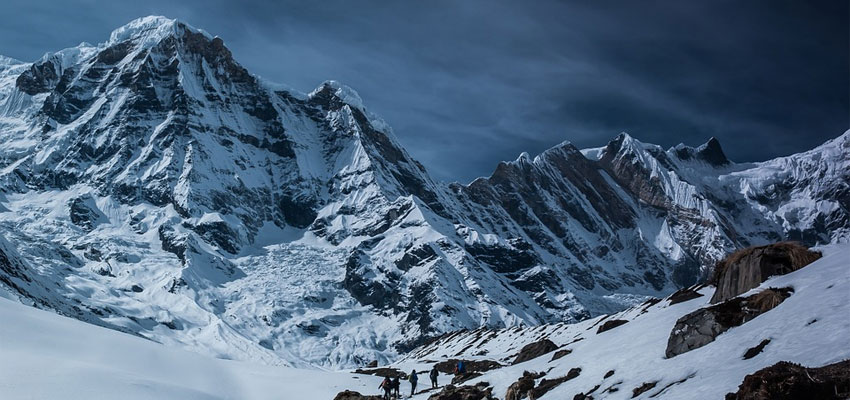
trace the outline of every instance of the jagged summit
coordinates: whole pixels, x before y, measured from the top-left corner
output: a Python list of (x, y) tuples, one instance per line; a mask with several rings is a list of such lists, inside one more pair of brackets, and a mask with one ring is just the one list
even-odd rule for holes
[(723, 167), (732, 163), (725, 155), (719, 141), (715, 137), (711, 137), (707, 142), (695, 148), (680, 144), (670, 149), (668, 152), (675, 154), (678, 159), (683, 160), (698, 160), (715, 167)]

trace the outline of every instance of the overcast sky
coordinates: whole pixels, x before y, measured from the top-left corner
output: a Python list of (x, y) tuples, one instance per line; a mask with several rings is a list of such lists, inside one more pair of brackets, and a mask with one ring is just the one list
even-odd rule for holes
[(258, 76), (308, 92), (325, 80), (336, 79), (358, 90), (368, 108), (390, 122), (401, 142), (437, 179), (466, 181), (490, 174), (499, 161), (513, 159), (522, 151), (536, 154), (566, 139), (581, 147), (599, 147), (624, 130), (643, 141), (669, 146), (681, 143), (698, 145), (714, 135), (721, 141), (728, 156), (736, 161), (757, 161), (809, 149), (850, 129), (850, 52), (847, 1), (724, 0), (702, 1), (499, 1), (491, 0), (425, 1), (283, 1), (275, 2), (142, 0), (127, 2), (5, 0), (0, 6), (0, 54), (30, 62), (48, 51), (106, 40), (111, 30), (143, 15), (162, 15), (179, 19), (223, 38), (239, 62)]

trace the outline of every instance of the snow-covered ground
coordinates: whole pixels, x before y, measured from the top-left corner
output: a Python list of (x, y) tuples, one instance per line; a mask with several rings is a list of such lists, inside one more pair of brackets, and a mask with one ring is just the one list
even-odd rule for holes
[(373, 376), (269, 366), (212, 358), (183, 350), (169, 347), (141, 338), (100, 327), (0, 298), (0, 398), (9, 399), (195, 399), (331, 399), (340, 391), (347, 389), (376, 392), (381, 379)]

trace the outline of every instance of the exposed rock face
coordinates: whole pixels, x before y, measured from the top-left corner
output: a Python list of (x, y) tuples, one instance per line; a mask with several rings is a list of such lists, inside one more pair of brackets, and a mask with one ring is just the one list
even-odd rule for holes
[(90, 194), (72, 199), (69, 205), (69, 215), (72, 223), (87, 231), (91, 231), (99, 224), (108, 220), (105, 216), (97, 207), (94, 200)]
[(758, 286), (770, 276), (786, 274), (807, 265), (821, 257), (821, 253), (809, 250), (800, 244), (791, 242), (782, 242), (765, 246), (752, 247), (734, 252), (718, 264), (715, 270), (714, 281), (717, 288), (710, 302), (713, 304), (727, 300)]
[(850, 398), (850, 359), (818, 368), (809, 368), (796, 364), (783, 361), (749, 375), (745, 377), (737, 392), (726, 394), (726, 400), (803, 400), (814, 399), (831, 400), (846, 399)]
[(558, 349), (557, 345), (547, 339), (542, 339), (542, 340), (525, 345), (520, 351), (511, 365), (515, 365), (536, 358), (554, 351)]
[(745, 298), (733, 298), (722, 303), (695, 311), (680, 318), (676, 323), (669, 338), (665, 356), (669, 358), (703, 346), (715, 340), (716, 337), (729, 329), (740, 325), (775, 307), (791, 295), (792, 290), (788, 288), (776, 289), (770, 288)]

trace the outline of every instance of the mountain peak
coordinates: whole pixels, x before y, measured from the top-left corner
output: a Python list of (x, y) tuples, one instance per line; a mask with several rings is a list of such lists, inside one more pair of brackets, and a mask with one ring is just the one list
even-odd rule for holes
[(678, 159), (683, 160), (697, 159), (713, 166), (723, 166), (731, 163), (726, 157), (718, 139), (711, 137), (707, 142), (695, 148), (686, 145), (681, 143), (667, 151), (674, 153)]
[(711, 137), (707, 142), (696, 149), (696, 157), (714, 166), (721, 166), (729, 164), (731, 162), (726, 158), (719, 141), (715, 137)]
[(148, 16), (136, 19), (121, 27), (116, 29), (111, 33), (110, 38), (106, 45), (109, 46), (128, 40), (138, 40), (142, 46), (154, 44), (169, 36), (177, 33), (181, 30), (186, 30), (204, 35), (209, 39), (213, 39), (213, 36), (200, 29), (195, 28), (177, 19), (172, 19), (162, 16)]

